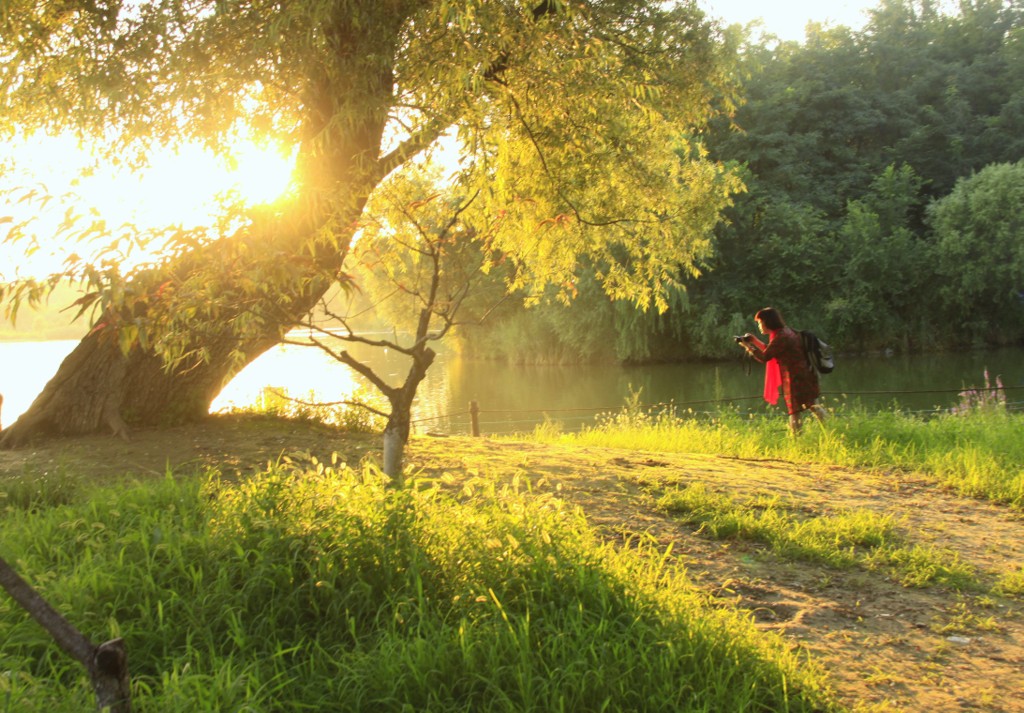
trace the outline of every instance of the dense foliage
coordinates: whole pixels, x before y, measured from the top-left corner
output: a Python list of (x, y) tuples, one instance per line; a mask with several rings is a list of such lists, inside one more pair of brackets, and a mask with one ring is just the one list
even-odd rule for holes
[[(776, 305), (796, 326), (816, 329), (845, 351), (920, 350), (988, 344), (1019, 344), (1024, 338), (1024, 265), (1020, 257), (1024, 234), (1019, 213), (1024, 152), (1024, 6), (1017, 0), (981, 0), (959, 4), (956, 14), (941, 14), (929, 0), (882, 0), (862, 31), (811, 26), (804, 43), (754, 39), (744, 48), (745, 100), (732, 123), (719, 123), (706, 142), (714, 157), (743, 165), (747, 191), (727, 213), (731, 223), (717, 231), (715, 252), (664, 316), (631, 316), (594, 293), (573, 307), (551, 306), (542, 315), (518, 315), (469, 341), (481, 352), (500, 355), (505, 331), (527, 337), (542, 353), (625, 360), (719, 357), (733, 352), (729, 334), (750, 330), (752, 313), (766, 305)], [(599, 318), (603, 332), (613, 335), (596, 351), (574, 325)]]
[[(2, 237), (32, 251), (35, 240), (80, 241), (87, 246), (71, 257), (59, 277), (81, 281), (91, 290), (88, 304), (102, 304), (130, 343), (136, 340), (174, 360), (190, 349), (210, 359), (208, 340), (196, 336), (227, 325), (242, 339), (297, 318), (280, 304), (293, 292), (321, 294), (338, 272), (354, 231), (381, 218), (363, 207), (383, 180), (437, 150), (442, 137), (458, 135), (459, 168), (448, 178), (453, 195), (472, 195), (477, 208), (472, 217), (486, 256), (516, 264), (506, 279), (527, 292), (551, 285), (568, 291), (581, 259), (591, 261), (607, 294), (643, 305), (665, 305), (664, 293), (709, 253), (709, 236), (740, 182), (695, 139), (713, 116), (731, 111), (735, 95), (734, 46), (695, 6), (607, 0), (574, 4), (547, 2), (388, 3), (311, 0), (283, 5), (260, 2), (142, 2), (134, 9), (112, 1), (51, 10), (32, 0), (20, 0), (0, 16), (0, 134), (17, 140), (34, 131), (73, 132), (100, 145), (104, 162), (145, 163), (155, 149), (197, 142), (231, 158), (239, 140), (271, 140), (297, 151), (294, 192), (269, 209), (226, 204), (224, 223), (195, 230), (115, 228), (76, 204), (53, 236), (32, 217), (5, 216)], [(40, 294), (32, 276), (0, 284), (0, 304), (8, 315)], [(16, 187), (11, 198), (42, 209), (57, 198), (37, 188)], [(130, 243), (146, 243), (157, 252), (152, 263), (140, 267), (122, 259)]]

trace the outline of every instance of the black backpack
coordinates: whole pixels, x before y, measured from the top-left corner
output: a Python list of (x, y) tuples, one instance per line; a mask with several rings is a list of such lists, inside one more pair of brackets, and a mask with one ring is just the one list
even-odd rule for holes
[(835, 365), (833, 355), (833, 348), (809, 331), (804, 330), (799, 332), (801, 337), (803, 346), (808, 362), (809, 366), (820, 374), (827, 374), (833, 371)]

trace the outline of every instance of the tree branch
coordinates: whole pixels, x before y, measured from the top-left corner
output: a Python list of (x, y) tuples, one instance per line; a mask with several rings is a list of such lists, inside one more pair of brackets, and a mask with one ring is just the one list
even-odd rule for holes
[(365, 403), (358, 401), (346, 400), (326, 402), (310, 402), (305, 400), (290, 396), (275, 389), (269, 389), (269, 391), (279, 397), (288, 401), (316, 408), (320, 407), (341, 406), (349, 406), (362, 408), (382, 418), (386, 418), (390, 415), (373, 407)]
[(435, 143), (454, 121), (454, 119), (446, 119), (430, 122), (419, 131), (411, 136), (377, 162), (374, 172), (378, 182), (407, 161)]
[[(402, 143), (378, 162), (376, 167), (378, 180), (382, 179), (409, 159), (432, 145), (455, 121), (454, 117), (436, 119), (429, 123)], [(503, 84), (499, 76), (509, 68), (509, 52), (504, 52), (488, 66), (483, 75), (484, 80)], [(560, 3), (556, 0), (542, 0), (532, 9), (532, 17), (535, 22), (547, 15), (556, 15)]]
[[(499, 77), (509, 66), (509, 53), (505, 52), (487, 68), (484, 73), (484, 79), (498, 83), (504, 86), (504, 82)], [(546, 15), (554, 15), (558, 10), (559, 0), (542, 0), (539, 4), (535, 6), (532, 12), (532, 17), (535, 22), (539, 20)]]

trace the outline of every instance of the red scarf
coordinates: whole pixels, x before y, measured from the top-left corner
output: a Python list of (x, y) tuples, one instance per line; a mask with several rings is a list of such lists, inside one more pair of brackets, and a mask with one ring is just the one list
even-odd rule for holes
[[(779, 394), (779, 388), (782, 383), (781, 373), (779, 364), (777, 360), (773, 358), (766, 363), (764, 391), (763, 396), (766, 402), (774, 405), (778, 402)], [(776, 337), (778, 331), (774, 331), (769, 333), (769, 345)]]

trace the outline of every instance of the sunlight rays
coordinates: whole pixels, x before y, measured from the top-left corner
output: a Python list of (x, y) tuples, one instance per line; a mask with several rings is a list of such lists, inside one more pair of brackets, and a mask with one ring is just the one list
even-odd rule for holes
[[(185, 145), (174, 151), (166, 149), (149, 156), (150, 168), (136, 173), (98, 161), (71, 136), (35, 137), (0, 148), (0, 191), (32, 187), (41, 195), (53, 196), (48, 202), (18, 200), (23, 191), (6, 200), (1, 215), (11, 217), (11, 223), (0, 223), (0, 280), (11, 280), (17, 275), (43, 276), (60, 270), (64, 259), (73, 252), (89, 252), (89, 246), (62, 240), (60, 227), (71, 211), (88, 219), (104, 221), (111, 231), (128, 224), (143, 232), (176, 225), (186, 229), (213, 224), (220, 211), (220, 199), (237, 196), (249, 207), (273, 202), (289, 189), (295, 159), (275, 145), (259, 145), (241, 138), (233, 148), (230, 162), (196, 145)], [(40, 248), (29, 257), (24, 254), (25, 243), (5, 244), (10, 224), (31, 219), (31, 231)], [(150, 260), (152, 255), (134, 254), (132, 262)]]

